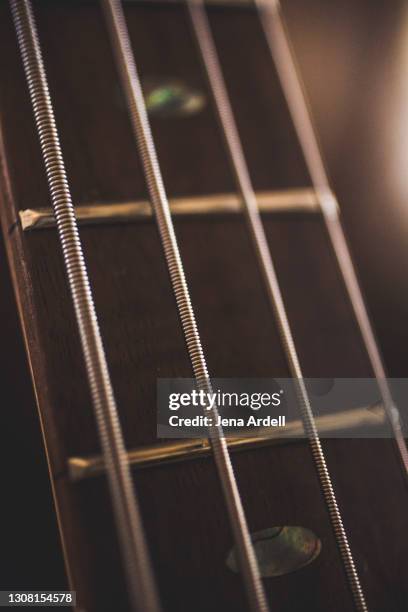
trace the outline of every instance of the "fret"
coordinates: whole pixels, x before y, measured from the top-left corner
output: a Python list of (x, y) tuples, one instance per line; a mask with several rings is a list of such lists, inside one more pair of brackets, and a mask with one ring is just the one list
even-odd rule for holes
[[(211, 455), (211, 447), (208, 440), (202, 438), (193, 440), (179, 440), (158, 444), (149, 445), (131, 450), (127, 453), (129, 465), (136, 468), (142, 468), (164, 463), (179, 461)], [(319, 433), (327, 436), (338, 430), (351, 431), (356, 428), (365, 427), (375, 429), (386, 423), (386, 415), (381, 405), (376, 405), (345, 410), (335, 414), (324, 415), (316, 418)], [(229, 449), (238, 451), (267, 445), (297, 442), (304, 436), (303, 424), (299, 419), (287, 422), (284, 430), (272, 428), (262, 428), (256, 436), (235, 436), (226, 438)], [(72, 481), (78, 481), (97, 476), (104, 473), (105, 469), (102, 455), (70, 457), (68, 461), (69, 475)]]
[[(152, 210), (149, 201), (145, 200), (108, 203), (95, 203), (79, 205), (75, 207), (77, 219), (80, 224), (124, 223), (137, 221), (152, 217)], [(320, 211), (319, 200), (313, 189), (306, 188), (275, 191), (263, 191), (257, 192), (257, 198), (260, 210), (266, 213), (316, 213)], [(173, 215), (182, 215), (237, 214), (241, 212), (241, 203), (237, 194), (231, 193), (220, 193), (203, 196), (176, 198), (170, 199), (170, 207)], [(36, 209), (26, 209), (19, 212), (22, 229), (26, 231), (56, 226), (52, 208), (38, 208)]]

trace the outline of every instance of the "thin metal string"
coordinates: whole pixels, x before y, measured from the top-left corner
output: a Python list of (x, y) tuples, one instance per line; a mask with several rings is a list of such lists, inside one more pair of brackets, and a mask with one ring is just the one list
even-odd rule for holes
[(255, 0), (270, 52), (276, 67), (307, 166), (311, 177), (313, 186), (318, 196), (321, 210), (329, 236), (355, 317), (377, 382), (384, 407), (391, 426), (405, 471), (408, 472), (408, 452), (404, 436), (399, 412), (394, 403), (379, 348), (367, 311), (340, 219), (336, 200), (332, 192), (308, 106), (301, 81), (298, 74), (284, 23), (280, 13), (280, 5), (278, 0)]
[[(154, 145), (141, 87), (123, 11), (120, 0), (101, 0), (117, 63), (126, 96), (132, 128), (136, 139), (153, 208), (185, 338), (186, 343), (198, 387), (211, 393), (211, 385), (204, 355), (175, 234), (167, 198)], [(221, 483), (247, 592), (250, 608), (254, 612), (268, 612), (268, 607), (237, 484), (231, 462), (224, 435), (221, 428), (214, 425), (209, 428), (209, 435), (216, 466)], [(217, 408), (208, 413), (216, 423)]]
[(160, 608), (151, 570), (140, 513), (132, 482), (115, 400), (95, 310), (94, 303), (81, 244), (52, 105), (35, 22), (30, 0), (10, 0), (10, 4), (36, 124), (60, 241), (74, 307), (99, 436), (107, 472), (115, 518), (122, 552), (132, 610), (158, 612)]
[(204, 5), (203, 0), (187, 0), (187, 5), (195, 35), (212, 93), (231, 164), (235, 175), (238, 190), (242, 198), (243, 207), (254, 246), (270, 300), (278, 325), (281, 340), (296, 388), (300, 411), (324, 498), (327, 506), (330, 519), (356, 609), (362, 612), (366, 612), (367, 608), (334, 491), (319, 437), (293, 338), (282, 296), (260, 215), (238, 131)]

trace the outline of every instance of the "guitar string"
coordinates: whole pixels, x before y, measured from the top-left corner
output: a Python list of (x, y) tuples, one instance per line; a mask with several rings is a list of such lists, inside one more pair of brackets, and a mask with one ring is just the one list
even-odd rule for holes
[[(198, 388), (211, 394), (211, 384), (186, 280), (169, 207), (147, 114), (142, 91), (123, 10), (120, 0), (101, 0), (119, 72), (125, 93), (132, 127), (139, 151), (147, 184), (174, 293), (187, 347)], [(268, 607), (241, 499), (222, 428), (215, 425), (217, 421), (217, 408), (208, 412), (213, 418), (213, 423), (208, 430), (216, 467), (221, 484), (233, 534), (250, 607), (253, 612), (268, 612)]]
[(338, 505), (318, 433), (312, 409), (304, 381), (296, 349), (275, 269), (268, 245), (253, 187), (219, 60), (203, 0), (187, 0), (187, 7), (195, 36), (208, 80), (229, 157), (234, 173), (238, 190), (242, 199), (243, 208), (271, 305), (274, 312), (287, 361), (294, 381), (301, 415), (324, 498), (348, 583), (356, 609), (362, 612), (367, 612), (367, 607)]
[(160, 608), (152, 574), (139, 508), (132, 482), (119, 418), (96, 314), (95, 308), (64, 163), (35, 20), (30, 0), (10, 0), (10, 5), (25, 73), (46, 172), (49, 190), (57, 225), (67, 275), (78, 327), (99, 437), (107, 472), (114, 513), (124, 564), (132, 610), (159, 612)]
[(370, 320), (339, 215), (337, 204), (332, 192), (303, 88), (296, 65), (285, 26), (281, 14), (280, 3), (276, 0), (255, 0), (263, 29), (281, 84), (310, 175), (314, 189), (318, 196), (320, 207), (329, 237), (367, 354), (378, 386), (383, 405), (387, 415), (405, 472), (408, 472), (408, 451), (404, 437), (400, 414), (394, 403), (380, 351)]

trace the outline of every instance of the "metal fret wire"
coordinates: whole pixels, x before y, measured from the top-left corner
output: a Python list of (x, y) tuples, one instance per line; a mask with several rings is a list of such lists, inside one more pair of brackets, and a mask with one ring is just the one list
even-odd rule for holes
[(152, 576), (139, 508), (133, 487), (116, 405), (99, 328), (65, 168), (34, 17), (30, 0), (10, 0), (10, 4), (42, 151), (52, 203), (56, 219), (67, 274), (75, 311), (103, 456), (106, 466), (112, 501), (127, 578), (132, 610), (159, 612), (160, 608)]
[(403, 433), (399, 412), (394, 403), (377, 341), (369, 318), (343, 229), (338, 213), (337, 204), (333, 196), (304, 92), (295, 64), (294, 57), (280, 12), (279, 0), (255, 0), (265, 35), (286, 99), (314, 188), (318, 196), (322, 213), (329, 236), (367, 353), (377, 382), (384, 407), (387, 414), (405, 471), (408, 472), (408, 452)]
[(193, 27), (214, 100), (238, 188), (260, 266), (265, 282), (271, 304), (276, 317), (281, 339), (292, 376), (295, 380), (300, 410), (306, 433), (308, 437), (312, 455), (345, 571), (356, 609), (363, 612), (367, 608), (334, 491), (319, 437), (292, 334), (274, 266), (268, 245), (238, 131), (204, 5), (203, 0), (187, 0), (187, 5)]
[[(120, 0), (101, 0), (105, 12), (106, 20), (128, 104), (131, 122), (141, 158), (145, 176), (161, 239), (163, 249), (194, 374), (199, 388), (211, 393), (211, 385), (204, 355), (175, 234), (168, 201), (163, 182), (152, 136), (128, 31)], [(224, 435), (221, 428), (214, 425), (208, 431), (217, 470), (222, 487), (249, 601), (250, 609), (254, 612), (268, 612), (268, 607), (237, 484), (233, 470)], [(215, 423), (217, 415), (217, 409), (210, 412)]]

